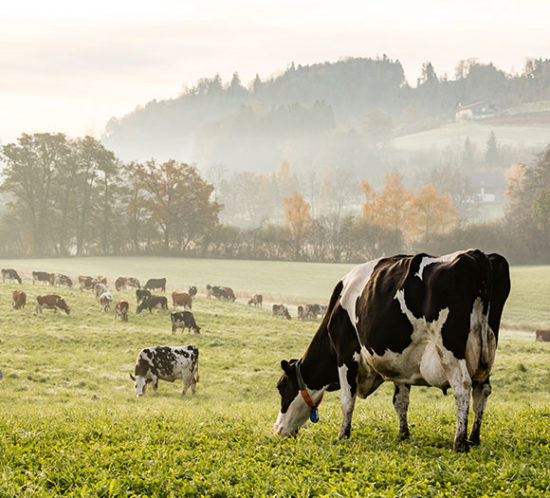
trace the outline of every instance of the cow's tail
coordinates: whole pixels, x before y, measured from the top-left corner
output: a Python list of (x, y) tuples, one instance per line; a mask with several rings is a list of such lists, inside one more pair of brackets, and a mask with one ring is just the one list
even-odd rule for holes
[(491, 264), (488, 257), (480, 251), (475, 251), (479, 253), (477, 259), (480, 271), (482, 277), (479, 292), (479, 296), (481, 300), (480, 321), (479, 326), (481, 347), (480, 356), (480, 366), (484, 369), (490, 365), (492, 360), (489, 348), (489, 340), (490, 328), (489, 324), (490, 302), (493, 285), (493, 277), (491, 269)]

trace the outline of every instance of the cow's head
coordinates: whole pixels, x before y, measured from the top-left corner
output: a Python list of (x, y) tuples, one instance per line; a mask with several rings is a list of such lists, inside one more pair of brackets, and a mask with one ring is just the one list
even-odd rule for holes
[(147, 306), (148, 300), (146, 297), (144, 300), (139, 303), (136, 309), (136, 314), (138, 314), (142, 312)]
[(70, 315), (70, 308), (62, 297), (58, 301), (58, 306), (61, 310), (65, 311), (67, 315)]
[(141, 375), (137, 375), (135, 376), (130, 373), (130, 378), (134, 381), (134, 385), (135, 391), (136, 396), (140, 397), (144, 395), (146, 390), (147, 384), (148, 383), (145, 377)]
[(280, 363), (283, 370), (283, 374), (280, 378), (277, 384), (277, 388), (281, 396), (281, 406), (274, 428), (275, 433), (283, 437), (296, 436), (299, 429), (307, 420), (310, 416), (311, 410), (301, 394), (298, 383), (296, 369), (296, 364), (297, 360), (293, 359), (289, 362), (284, 360)]

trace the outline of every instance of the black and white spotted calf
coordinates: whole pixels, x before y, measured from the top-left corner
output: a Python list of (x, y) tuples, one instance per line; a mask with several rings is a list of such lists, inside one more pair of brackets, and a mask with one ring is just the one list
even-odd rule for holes
[(172, 333), (174, 334), (178, 328), (182, 328), (182, 334), (185, 328), (189, 329), (190, 333), (192, 328), (196, 334), (200, 334), (200, 327), (196, 323), (193, 314), (189, 311), (184, 311), (180, 312), (171, 312)]
[(134, 373), (129, 375), (134, 382), (135, 392), (136, 396), (144, 396), (147, 384), (151, 383), (155, 392), (157, 392), (159, 380), (164, 380), (172, 382), (180, 378), (183, 382), (183, 387), (182, 396), (186, 394), (187, 390), (191, 387), (191, 392), (195, 395), (196, 385), (199, 381), (198, 365), (199, 351), (195, 346), (190, 345), (186, 346), (160, 346), (145, 348), (140, 351), (137, 357)]
[[(399, 417), (399, 433), (402, 438), (408, 438), (407, 412), (411, 385), (435, 386), (444, 390), (452, 388), (456, 404), (457, 424), (454, 445), (455, 451), (466, 451), (470, 444), (479, 444), (482, 418), (491, 389), (489, 377), (495, 356), (502, 311), (510, 290), (509, 266), (506, 260), (498, 254), (485, 254), (478, 250), (470, 250), (433, 258), (425, 254), (384, 258), (356, 266), (336, 285), (327, 311), (317, 332), (300, 360), (281, 361), (283, 372), (277, 386), (281, 396), (281, 405), (274, 432), (283, 436), (295, 435), (310, 415), (314, 421), (324, 391), (340, 389), (343, 418), (339, 438), (349, 437), (356, 396), (366, 398), (386, 380), (395, 384), (393, 403)], [(471, 392), (473, 396), (474, 421), (469, 440), (466, 435)]]

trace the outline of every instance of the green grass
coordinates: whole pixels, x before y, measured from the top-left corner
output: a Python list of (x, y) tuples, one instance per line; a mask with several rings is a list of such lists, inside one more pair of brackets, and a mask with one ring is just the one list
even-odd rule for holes
[[(453, 397), (431, 388), (412, 388), (410, 412), (411, 440), (399, 443), (390, 383), (383, 386), (367, 400), (357, 400), (351, 440), (338, 442), (336, 438), (341, 420), (338, 392), (327, 394), (320, 410), (321, 422), (303, 428), (296, 440), (279, 440), (271, 432), (280, 401), (275, 387), (281, 359), (301, 356), (318, 324), (272, 319), (268, 310), (246, 307), (244, 296), (236, 303), (223, 303), (198, 296), (192, 308), (202, 334), (171, 334), (168, 315), (158, 313), (136, 315), (131, 291), (115, 293), (115, 298), (127, 297), (131, 304), (130, 322), (123, 323), (99, 312), (99, 305), (90, 293), (57, 288), (72, 307), (72, 315), (34, 314), (34, 296), (52, 288), (24, 283), (30, 301), (24, 310), (12, 310), (10, 294), (17, 284), (0, 284), (0, 366), (5, 377), (0, 383), (0, 496), (366, 496), (541, 496), (550, 493), (550, 344), (534, 342), (532, 334), (507, 329), (502, 335), (492, 376), (493, 394), (489, 400), (480, 447), (462, 455), (451, 452), (455, 421)], [(246, 262), (231, 262), (192, 260), (90, 259), (1, 262), (2, 267), (24, 268), (107, 275), (112, 281), (119, 273), (142, 277), (166, 275), (178, 287), (214, 283), (233, 285), (242, 292), (309, 299), (302, 289), (313, 289), (315, 300), (322, 300), (347, 266)], [(135, 398), (129, 376), (140, 348), (158, 344), (194, 344), (200, 348), (200, 379), (195, 396), (180, 397), (181, 383), (160, 382), (158, 394)], [(548, 324), (543, 301), (548, 302), (548, 268), (513, 268), (513, 293), (505, 319), (530, 326), (529, 315)]]

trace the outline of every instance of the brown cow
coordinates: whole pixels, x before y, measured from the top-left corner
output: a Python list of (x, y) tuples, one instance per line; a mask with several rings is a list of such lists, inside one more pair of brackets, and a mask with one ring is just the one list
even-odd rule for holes
[(118, 315), (119, 316), (120, 316), (122, 321), (128, 321), (129, 302), (122, 300), (116, 303), (114, 313), (115, 321)]
[(259, 294), (254, 294), (250, 300), (248, 301), (248, 305), (253, 305), (256, 307), (263, 307), (263, 295)]
[(94, 278), (87, 276), (81, 276), (80, 278), (79, 276), (80, 290), (93, 290), (95, 287), (96, 281)]
[(173, 306), (174, 308), (178, 306), (184, 306), (185, 308), (192, 309), (192, 298), (188, 293), (184, 292), (179, 293), (177, 292), (172, 292), (172, 296)]
[(26, 302), (26, 295), (25, 291), (21, 290), (14, 290), (12, 294), (13, 300), (13, 308), (17, 310), (25, 306)]
[(535, 340), (537, 341), (550, 342), (550, 330), (544, 330), (540, 329), (542, 330), (536, 330), (535, 333), (536, 337)]
[(101, 283), (107, 286), (107, 278), (102, 276), (99, 276), (95, 278), (96, 283)]
[(127, 285), (127, 278), (125, 277), (118, 277), (115, 282), (115, 288), (118, 292), (119, 291), (122, 289), (126, 289)]
[(70, 309), (63, 298), (58, 295), (46, 295), (42, 294), (42, 295), (37, 296), (37, 301), (36, 312), (42, 313), (43, 308), (49, 309), (53, 309), (56, 314), (57, 310), (64, 311), (69, 315), (70, 313)]

